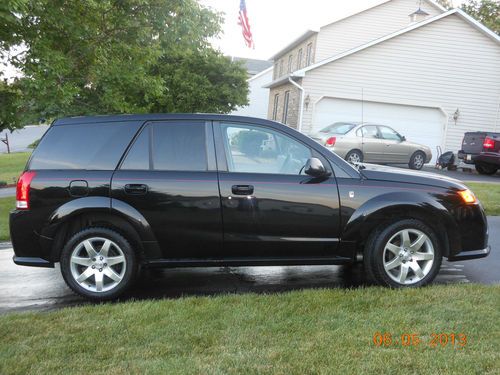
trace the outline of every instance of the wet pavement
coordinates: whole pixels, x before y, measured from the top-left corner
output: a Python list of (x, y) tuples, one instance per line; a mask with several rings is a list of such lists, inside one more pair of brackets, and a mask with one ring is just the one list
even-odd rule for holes
[[(348, 288), (366, 285), (361, 267), (321, 266), (289, 266), (285, 267), (228, 267), (206, 268), (183, 268), (145, 271), (139, 278), (135, 288), (123, 299), (150, 299), (173, 298), (196, 295), (214, 295), (230, 293), (272, 293), (303, 289), (328, 288)], [(4, 244), (0, 249), (0, 314), (14, 311), (48, 310), (90, 303), (71, 292), (64, 282), (59, 269), (49, 269), (15, 266), (12, 261), (13, 251)], [(488, 258), (452, 263), (444, 261), (439, 274), (435, 280), (434, 284), (448, 284), (476, 282), (490, 284), (500, 282), (500, 217), (489, 217), (492, 252)]]

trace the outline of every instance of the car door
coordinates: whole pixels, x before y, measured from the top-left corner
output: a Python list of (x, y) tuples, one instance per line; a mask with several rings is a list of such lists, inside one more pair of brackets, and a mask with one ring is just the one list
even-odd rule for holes
[(231, 257), (284, 258), (326, 256), (333, 256), (337, 247), (339, 235), (339, 200), (335, 177), (314, 178), (303, 174), (303, 166), (312, 155), (323, 159), (323, 163), (330, 169), (328, 162), (312, 149), (291, 136), (271, 127), (236, 122), (234, 123), (214, 123), (220, 189), (224, 230), (224, 256)]
[(396, 163), (408, 163), (410, 156), (410, 150), (403, 140), (403, 138), (395, 131), (391, 128), (386, 126), (378, 126), (380, 136), (385, 146), (384, 151), (384, 156), (383, 158), (385, 162)]
[(361, 140), (363, 156), (363, 161), (370, 162), (382, 162), (384, 159), (384, 143), (380, 138), (377, 126), (373, 125), (366, 125), (359, 129), (356, 134), (361, 136)]
[(173, 120), (147, 123), (134, 141), (123, 161), (113, 176), (111, 193), (114, 205), (119, 201), (124, 202), (138, 211), (150, 225), (162, 251), (163, 258), (203, 258), (219, 256), (222, 245), (222, 224), (218, 182), (215, 161), (215, 152), (211, 124), (203, 121)]

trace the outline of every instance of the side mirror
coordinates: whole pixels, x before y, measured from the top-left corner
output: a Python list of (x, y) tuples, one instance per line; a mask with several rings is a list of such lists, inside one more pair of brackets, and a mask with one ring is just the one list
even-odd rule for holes
[(304, 167), (304, 173), (310, 176), (315, 177), (325, 177), (329, 175), (329, 174), (321, 161), (317, 158), (312, 157), (308, 159)]
[(406, 141), (406, 137), (405, 136), (401, 136), (401, 141), (403, 141), (401, 142)]

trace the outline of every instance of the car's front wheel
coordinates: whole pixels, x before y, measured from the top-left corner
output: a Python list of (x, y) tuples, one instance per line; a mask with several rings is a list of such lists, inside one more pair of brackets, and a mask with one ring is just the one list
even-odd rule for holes
[(428, 284), (435, 278), (439, 271), (442, 259), (442, 251), (437, 237), (433, 231), (419, 220), (411, 219), (405, 219), (392, 224), (384, 228), (380, 228), (373, 232), (365, 245), (364, 260), (365, 271), (370, 279), (378, 284), (391, 287), (416, 287)]
[(412, 169), (417, 170), (421, 170), (423, 167), (425, 163), (426, 159), (426, 155), (421, 151), (417, 151), (410, 157), (409, 168)]
[(68, 241), (61, 254), (61, 271), (64, 279), (69, 287), (78, 294), (84, 297), (95, 300), (110, 300), (118, 297), (129, 288), (137, 273), (137, 264), (135, 254), (129, 242), (121, 234), (106, 228), (88, 228), (77, 233)]
[(498, 167), (494, 166), (496, 165), (480, 164), (475, 164), (475, 168), (476, 170), (479, 174), (488, 175), (492, 175), (494, 174), (498, 171)]

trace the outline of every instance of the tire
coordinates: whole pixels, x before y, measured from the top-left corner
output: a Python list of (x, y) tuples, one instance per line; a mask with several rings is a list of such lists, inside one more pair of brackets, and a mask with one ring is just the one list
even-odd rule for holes
[(475, 164), (475, 168), (478, 173), (484, 175), (492, 175), (494, 174), (498, 171), (498, 167), (494, 166), (495, 165), (481, 164)]
[(363, 162), (363, 155), (361, 151), (357, 150), (352, 150), (348, 152), (345, 158), (345, 160), (352, 164), (356, 163), (360, 163)]
[[(403, 219), (387, 226), (380, 227), (371, 234), (366, 243), (364, 253), (364, 264), (365, 272), (371, 282), (384, 286), (395, 288), (406, 287), (419, 287), (429, 284), (437, 275), (441, 266), (442, 256), (441, 246), (435, 233), (426, 225), (419, 220), (411, 219)], [(404, 232), (408, 233), (409, 245), (403, 246)], [(421, 243), (416, 241), (422, 237)]]
[(416, 151), (411, 157), (408, 165), (410, 169), (417, 170), (421, 170), (423, 167), (425, 163), (426, 159), (426, 155), (421, 151)]
[[(132, 284), (136, 276), (138, 267), (135, 254), (130, 244), (123, 236), (112, 230), (105, 228), (87, 228), (73, 235), (62, 250), (60, 262), (62, 275), (67, 285), (76, 293), (88, 299), (96, 301), (102, 301), (115, 299), (124, 293)], [(82, 276), (82, 280), (77, 279)]]

